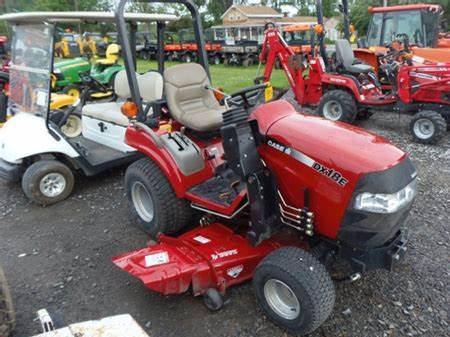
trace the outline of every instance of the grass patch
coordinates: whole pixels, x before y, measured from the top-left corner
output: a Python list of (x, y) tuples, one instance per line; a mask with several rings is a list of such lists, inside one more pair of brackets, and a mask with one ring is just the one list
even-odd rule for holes
[[(223, 88), (226, 92), (231, 93), (245, 87), (253, 85), (253, 81), (257, 75), (258, 66), (253, 66), (246, 68), (239, 66), (215, 65), (211, 65), (210, 69), (212, 80), (214, 86)], [(288, 86), (288, 82), (282, 70), (274, 70), (271, 80), (271, 84), (274, 86), (283, 88)], [(157, 65), (156, 61), (148, 61), (138, 60), (137, 67), (139, 72), (144, 72), (150, 70), (157, 70)], [(176, 64), (175, 62), (166, 62), (166, 68)], [(264, 70), (264, 66), (261, 66), (259, 77), (261, 76)]]

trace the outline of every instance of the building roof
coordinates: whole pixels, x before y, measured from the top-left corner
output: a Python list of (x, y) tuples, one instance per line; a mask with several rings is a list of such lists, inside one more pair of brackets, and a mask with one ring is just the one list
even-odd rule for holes
[(317, 17), (309, 16), (296, 16), (292, 17), (284, 17), (276, 20), (276, 22), (283, 23), (317, 23)]
[(246, 16), (251, 18), (266, 17), (283, 17), (283, 14), (281, 14), (274, 9), (270, 7), (264, 6), (251, 6), (237, 5), (233, 5), (225, 11), (221, 18), (225, 17), (228, 13), (230, 10), (235, 9), (239, 11)]

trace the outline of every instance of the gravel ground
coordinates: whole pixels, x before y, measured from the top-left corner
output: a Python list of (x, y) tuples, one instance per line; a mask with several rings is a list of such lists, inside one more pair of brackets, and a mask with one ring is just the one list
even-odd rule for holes
[[(230, 289), (227, 305), (219, 313), (210, 313), (203, 305), (201, 300), (188, 295), (164, 297), (146, 290), (141, 283), (114, 267), (109, 259), (114, 255), (145, 246), (148, 237), (130, 223), (123, 185), (123, 170), (115, 170), (103, 176), (89, 179), (79, 176), (74, 194), (67, 200), (49, 208), (41, 208), (27, 202), (18, 185), (10, 185), (0, 182), (0, 258), (12, 288), (12, 293), (16, 306), (18, 323), (15, 336), (28, 336), (39, 332), (39, 326), (35, 319), (35, 311), (45, 307), (62, 322), (69, 323), (123, 313), (131, 313), (153, 337), (178, 336), (283, 336), (287, 335), (265, 319), (255, 301), (250, 283)], [(448, 311), (450, 301), (449, 238), (450, 214), (446, 206), (450, 204), (450, 153), (449, 136), (440, 146), (432, 147), (411, 143), (408, 133), (408, 118), (386, 113), (372, 118), (361, 125), (388, 138), (408, 152), (419, 170), (420, 192), (409, 219), (410, 239), (408, 254), (394, 274), (382, 271), (369, 273), (354, 284), (336, 284), (337, 300), (334, 312), (324, 325), (311, 336), (350, 337), (418, 336), (441, 337), (450, 335)]]

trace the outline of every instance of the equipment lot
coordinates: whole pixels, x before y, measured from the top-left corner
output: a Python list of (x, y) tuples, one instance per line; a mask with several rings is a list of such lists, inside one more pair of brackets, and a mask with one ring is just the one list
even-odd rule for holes
[[(136, 280), (114, 267), (110, 260), (112, 256), (142, 247), (149, 238), (128, 220), (128, 207), (123, 186), (123, 170), (118, 169), (96, 178), (81, 177), (74, 193), (68, 200), (49, 208), (41, 208), (27, 201), (23, 195), (19, 186), (0, 183), (0, 251), (1, 261), (11, 285), (17, 311), (18, 324), (15, 336), (27, 336), (39, 332), (38, 322), (33, 322), (37, 310), (44, 307), (67, 323), (92, 319), (129, 312), (152, 336), (284, 336), (283, 332), (264, 319), (257, 307), (250, 283), (229, 290), (229, 300), (224, 309), (216, 313), (210, 313), (199, 299), (189, 295), (166, 297), (149, 292)], [(408, 118), (390, 114), (385, 118), (380, 114), (360, 125), (391, 139), (399, 147), (412, 153), (412, 158), (419, 171), (420, 191), (410, 218), (410, 237), (409, 252), (396, 272), (388, 273), (383, 271), (369, 273), (355, 284), (337, 284), (337, 303), (333, 315), (313, 336), (431, 336), (441, 337), (449, 334), (448, 309), (450, 284), (448, 267), (450, 214), (447, 207), (450, 203), (450, 141), (448, 135), (442, 145), (434, 147), (411, 143), (407, 132)]]

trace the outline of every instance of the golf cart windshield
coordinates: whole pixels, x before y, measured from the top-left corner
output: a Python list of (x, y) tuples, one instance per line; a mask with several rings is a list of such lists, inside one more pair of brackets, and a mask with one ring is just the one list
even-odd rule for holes
[(27, 112), (43, 116), (47, 114), (50, 92), (50, 76), (52, 64), (54, 25), (43, 24), (30, 24), (12, 25), (12, 32), (11, 55), (10, 78), (10, 93), (9, 106), (12, 113)]

